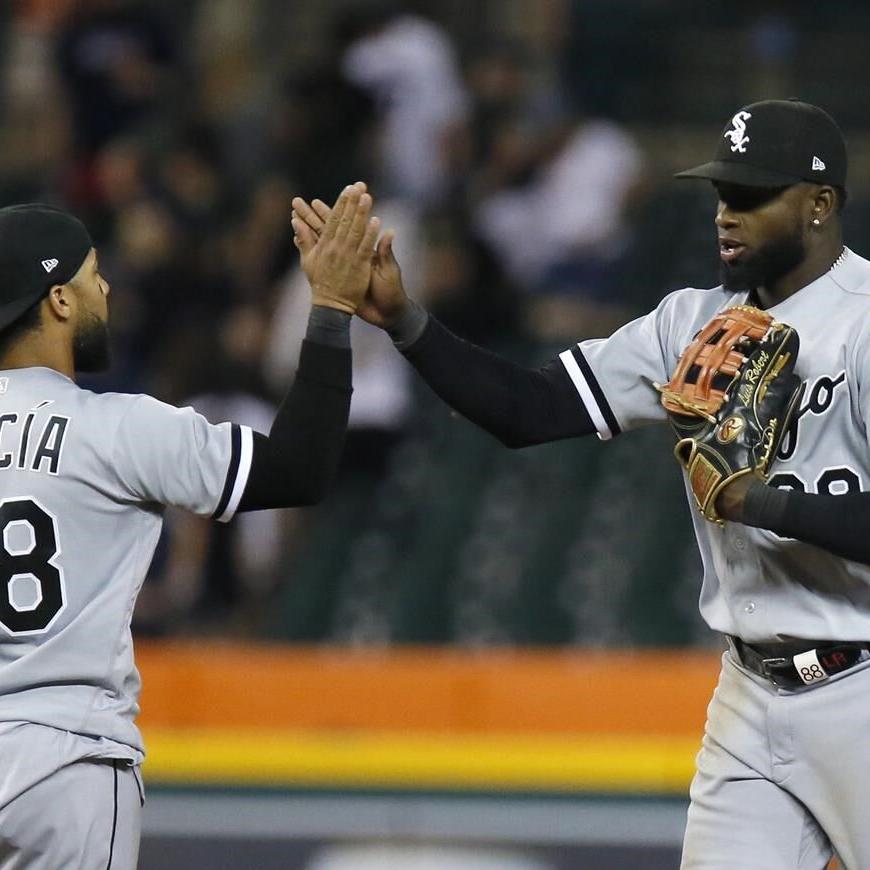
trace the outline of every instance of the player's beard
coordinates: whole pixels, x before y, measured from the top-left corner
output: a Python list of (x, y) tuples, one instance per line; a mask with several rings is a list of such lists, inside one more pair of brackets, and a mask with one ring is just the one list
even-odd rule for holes
[(769, 287), (793, 270), (806, 258), (806, 248), (800, 227), (795, 227), (793, 232), (771, 241), (751, 253), (747, 252), (733, 263), (720, 262), (720, 275), (724, 289), (734, 292), (748, 291), (761, 287)]
[(92, 373), (105, 371), (110, 365), (110, 351), (108, 325), (95, 314), (86, 310), (77, 325), (73, 341), (74, 369), (79, 372)]

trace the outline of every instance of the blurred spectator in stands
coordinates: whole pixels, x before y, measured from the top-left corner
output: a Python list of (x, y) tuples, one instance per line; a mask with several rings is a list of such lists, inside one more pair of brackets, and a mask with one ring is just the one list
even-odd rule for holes
[(281, 175), (263, 175), (249, 195), (242, 212), (242, 219), (234, 225), (227, 239), (227, 247), (224, 253), (225, 265), (237, 298), (241, 302), (265, 305), (271, 303), (274, 285), (286, 272), (291, 262), (296, 263), (297, 253), (289, 237), (290, 205), (294, 191)]
[[(168, 384), (162, 382), (164, 349), (171, 346), (176, 333), (189, 327), (198, 327), (213, 320), (215, 307), (226, 303), (228, 294), (224, 284), (207, 280), (198, 270), (195, 249), (176, 217), (160, 200), (151, 198), (126, 205), (118, 212), (114, 242), (108, 249), (109, 264), (118, 292), (113, 303), (113, 332), (124, 332), (125, 356), (115, 361), (114, 371), (123, 371), (137, 389), (156, 389), (163, 399), (170, 399)], [(173, 371), (168, 376), (182, 380), (184, 372)], [(173, 312), (171, 320), (166, 316), (169, 310)], [(172, 398), (182, 398), (176, 393)]]
[(33, 200), (52, 200), (57, 198), (58, 168), (65, 161), (69, 146), (69, 111), (60, 89), (53, 65), (53, 46), (51, 28), (70, 0), (51, 6), (47, 1), (40, 3), (32, 1), (28, 3), (4, 4), (0, 12), (0, 44), (4, 48), (0, 57), (0, 198), (4, 203)]
[(133, 138), (123, 138), (119, 137), (107, 143), (96, 156), (95, 167), (96, 183), (100, 202), (109, 212), (113, 213), (145, 197), (148, 191), (148, 184), (146, 180), (146, 166), (147, 154), (143, 143)]
[[(472, 162), (475, 169), (473, 187), (479, 194), (501, 184), (505, 175), (513, 177), (514, 172), (528, 168), (527, 153), (540, 130), (549, 128), (564, 111), (558, 83), (553, 82), (552, 70), (541, 64), (536, 64), (528, 48), (518, 41), (498, 40), (479, 46), (468, 63), (466, 74), (472, 101)], [(512, 164), (511, 155), (515, 155), (520, 165)]]
[[(303, 4), (292, 4), (281, 0), (194, 0), (185, 57), (192, 63), (193, 81), (196, 87), (195, 101), (187, 103), (198, 122), (207, 125), (214, 134), (216, 151), (222, 170), (222, 182), (233, 195), (244, 197), (262, 173), (271, 171), (269, 141), (269, 131), (275, 117), (277, 98), (288, 64), (300, 51), (296, 34), (288, 31), (286, 23)], [(269, 43), (278, 43), (280, 47), (269, 51)]]
[(488, 171), (493, 190), (482, 194), (475, 211), (477, 230), (490, 245), (518, 287), (527, 292), (527, 325), (532, 335), (548, 342), (608, 333), (627, 317), (619, 279), (619, 267), (628, 252), (631, 238), (630, 211), (645, 179), (643, 155), (630, 134), (615, 122), (605, 119), (579, 117), (568, 109), (532, 136), (527, 127), (508, 127), (500, 131), (501, 140), (494, 144), (494, 161)]
[(293, 180), (295, 194), (332, 201), (347, 182), (362, 179), (370, 180), (370, 170), (374, 162), (373, 147), (376, 125), (374, 101), (365, 90), (349, 82), (341, 73), (338, 57), (289, 76), (267, 126), (270, 136), (270, 164)]
[(425, 299), (428, 308), (440, 321), (465, 338), (487, 346), (517, 336), (517, 301), (515, 292), (500, 266), (487, 247), (479, 242), (461, 219), (445, 214), (424, 222), (418, 298)]
[(348, 80), (368, 92), (375, 101), (380, 123), (377, 174), (373, 179), (384, 196), (396, 197), (424, 208), (443, 202), (467, 159), (468, 97), (452, 42), (445, 31), (433, 22), (402, 10), (402, 4), (390, 2), (367, 2), (346, 7), (336, 20), (335, 31), (339, 45), (343, 46), (342, 69)]
[(70, 178), (76, 186), (68, 190), (68, 195), (76, 204), (79, 212), (87, 218), (96, 246), (101, 249), (112, 243), (118, 214), (124, 208), (149, 197), (154, 192), (154, 185), (150, 173), (150, 156), (144, 142), (133, 135), (119, 137), (106, 143), (94, 155), (88, 171), (80, 173)]
[(199, 241), (205, 239), (215, 227), (220, 225), (225, 214), (231, 213), (233, 206), (231, 193), (222, 174), (221, 152), (218, 133), (209, 125), (193, 123), (175, 135), (172, 146), (160, 158), (158, 180), (167, 203), (188, 233)]
[(118, 134), (135, 130), (146, 122), (158, 119), (167, 109), (166, 99), (171, 93), (174, 54), (169, 33), (150, 5), (134, 0), (79, 0), (58, 36), (59, 68), (71, 102), (76, 144), (82, 155), (90, 155)]
[[(5, 5), (10, 12), (29, 25), (40, 30), (48, 30), (55, 26), (67, 16), (69, 12), (81, 0), (13, 0), (13, 2)], [(6, 13), (5, 9), (0, 15), (0, 23)]]
[(89, 378), (86, 386), (100, 390), (142, 391), (146, 389), (150, 363), (159, 351), (172, 328), (166, 321), (166, 312), (180, 289), (175, 283), (177, 278), (170, 265), (176, 259), (178, 239), (177, 229), (169, 214), (158, 202), (145, 198), (120, 205), (118, 214), (113, 216), (111, 242), (100, 246), (101, 266), (111, 277), (114, 290), (112, 304), (112, 365), (109, 371)]

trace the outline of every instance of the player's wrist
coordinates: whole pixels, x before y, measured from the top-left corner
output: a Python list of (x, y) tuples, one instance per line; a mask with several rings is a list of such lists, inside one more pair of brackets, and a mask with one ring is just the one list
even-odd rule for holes
[(790, 492), (767, 485), (756, 479), (745, 495), (742, 506), (740, 521), (746, 525), (761, 528), (779, 528), (790, 498)]
[(715, 507), (718, 514), (722, 519), (733, 522), (743, 522), (743, 517), (745, 502), (748, 493), (755, 487), (765, 488), (763, 483), (755, 474), (746, 474), (735, 479), (724, 488), (717, 497)]
[(355, 314), (357, 309), (357, 303), (326, 293), (315, 291), (312, 295), (312, 307), (328, 308), (343, 312), (351, 316)]
[(385, 329), (398, 349), (405, 350), (417, 341), (425, 330), (429, 317), (428, 312), (421, 305), (406, 296), (399, 311), (385, 324)]
[(307, 326), (306, 339), (320, 344), (345, 348), (350, 347), (350, 326), (352, 318), (351, 313), (333, 307), (314, 304), (311, 310)]

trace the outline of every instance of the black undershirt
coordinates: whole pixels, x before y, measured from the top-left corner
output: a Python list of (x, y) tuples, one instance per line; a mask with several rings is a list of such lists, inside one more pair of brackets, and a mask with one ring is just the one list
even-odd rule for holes
[(459, 338), (450, 332), (430, 315), (423, 333), (402, 352), (437, 395), (465, 417), (491, 434), (508, 447), (517, 448), (594, 433), (595, 427), (562, 363), (557, 359), (536, 370), (527, 369)]
[(834, 495), (805, 493), (800, 491), (775, 489), (758, 482), (751, 486), (745, 499), (741, 520), (742, 524), (766, 529), (782, 536), (791, 538), (820, 547), (838, 556), (866, 564), (870, 563), (870, 493), (862, 492)]
[(336, 473), (343, 448), (351, 396), (351, 352), (349, 342), (349, 316), (337, 311), (313, 308), (306, 340), (303, 341), (298, 368), (293, 385), (279, 407), (268, 437), (260, 433), (254, 433), (252, 462), (246, 486), (237, 511), (245, 511), (313, 505), (324, 497)]

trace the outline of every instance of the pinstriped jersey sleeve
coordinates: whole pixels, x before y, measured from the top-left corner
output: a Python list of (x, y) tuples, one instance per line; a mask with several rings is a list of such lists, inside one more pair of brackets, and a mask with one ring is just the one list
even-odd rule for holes
[(666, 416), (654, 384), (667, 382), (683, 349), (697, 330), (715, 311), (720, 299), (709, 291), (681, 290), (667, 295), (655, 310), (623, 326), (608, 338), (583, 341), (561, 353), (560, 358), (582, 402), (596, 427), (599, 438), (607, 440), (626, 430), (664, 420)]
[(213, 425), (191, 408), (177, 408), (147, 396), (137, 396), (119, 423), (113, 447), (112, 467), (121, 485), (131, 498), (137, 501), (178, 507), (222, 521), (231, 519), (239, 504), (250, 470), (254, 437), (249, 427), (228, 423)]

